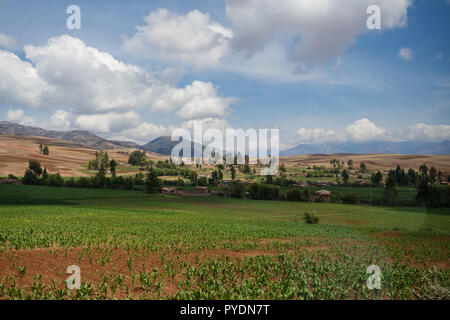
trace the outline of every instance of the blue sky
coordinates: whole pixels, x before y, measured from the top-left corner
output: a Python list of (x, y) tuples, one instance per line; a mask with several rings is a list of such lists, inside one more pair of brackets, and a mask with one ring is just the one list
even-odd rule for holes
[[(446, 0), (404, 0), (342, 1), (343, 7), (336, 7), (333, 1), (286, 0), (278, 1), (199, 1), (19, 1), (0, 0), (0, 60), (0, 115), (0, 119), (59, 130), (86, 129), (108, 138), (130, 139), (143, 143), (161, 134), (169, 134), (176, 126), (188, 127), (191, 120), (203, 119), (212, 126), (240, 128), (280, 128), (281, 148), (303, 143), (376, 140), (450, 140), (450, 3)], [(380, 5), (383, 30), (367, 30), (364, 25), (367, 18), (365, 8), (372, 3)], [(76, 3), (81, 9), (81, 30), (68, 30), (66, 26), (66, 7)], [(111, 55), (111, 60), (127, 65), (125, 70), (111, 69), (109, 60), (87, 48)], [(110, 67), (108, 72), (99, 71), (98, 64)], [(93, 89), (86, 83), (97, 83)], [(177, 29), (177, 23), (182, 23), (182, 29)], [(142, 26), (140, 33), (135, 26)]]

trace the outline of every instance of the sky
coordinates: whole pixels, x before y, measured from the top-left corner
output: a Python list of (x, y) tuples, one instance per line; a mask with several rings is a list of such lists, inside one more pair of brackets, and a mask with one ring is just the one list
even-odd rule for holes
[[(202, 120), (205, 128), (243, 128), (278, 128), (280, 132), (280, 148), (285, 149), (301, 143), (313, 143), (384, 140), (389, 141), (450, 141), (450, 0), (208, 0), (124, 1), (0, 0), (0, 119), (55, 130), (87, 130), (109, 139), (130, 140), (145, 143), (161, 135), (169, 135), (176, 127), (191, 128), (194, 120)], [(371, 15), (366, 10), (371, 4), (380, 7), (381, 30), (369, 30), (366, 22)], [(65, 12), (71, 4), (80, 7), (80, 29), (69, 29), (66, 24), (72, 13)]]

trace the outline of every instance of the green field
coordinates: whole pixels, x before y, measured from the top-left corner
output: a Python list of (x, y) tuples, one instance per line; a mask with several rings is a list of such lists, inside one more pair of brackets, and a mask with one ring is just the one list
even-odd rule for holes
[[(368, 206), (327, 203), (298, 203), (283, 201), (262, 201), (215, 197), (180, 197), (146, 194), (141, 191), (44, 187), (0, 184), (0, 299), (172, 299), (423, 299), (448, 296), (450, 285), (450, 213), (448, 208), (436, 209)], [(78, 291), (65, 289), (66, 267), (74, 264), (81, 268), (82, 286)], [(381, 290), (368, 290), (366, 268), (374, 264), (380, 267), (382, 274)], [(315, 225), (307, 224), (302, 219), (305, 212), (316, 212), (321, 222)]]

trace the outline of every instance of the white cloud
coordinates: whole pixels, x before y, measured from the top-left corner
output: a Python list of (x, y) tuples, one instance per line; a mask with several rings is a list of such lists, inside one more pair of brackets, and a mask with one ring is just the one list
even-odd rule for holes
[(151, 13), (143, 19), (147, 24), (143, 26), (137, 26), (137, 33), (130, 38), (126, 38), (123, 44), (123, 49), (127, 52), (137, 56), (149, 57), (155, 55), (162, 59), (175, 60), (200, 68), (215, 66), (223, 56), (227, 54), (229, 50), (228, 40), (232, 38), (232, 31), (211, 20), (208, 13), (203, 13), (198, 10), (189, 11), (186, 15), (179, 15), (170, 13), (168, 9), (160, 9)]
[(412, 49), (405, 47), (399, 50), (398, 56), (404, 60), (407, 61), (411, 61), (414, 53)]
[(409, 0), (348, 0), (343, 6), (341, 1), (329, 0), (281, 0), (277, 1), (267, 0), (226, 0), (226, 14), (232, 24), (234, 37), (231, 43), (233, 48), (250, 56), (263, 49), (268, 42), (277, 37), (301, 38), (290, 53), (293, 59), (304, 62), (315, 61), (322, 61), (334, 57), (354, 42), (357, 35), (368, 32), (366, 21), (368, 17), (366, 10), (369, 5), (379, 5), (382, 13), (382, 26), (384, 30), (402, 27), (406, 25), (408, 8), (413, 2)]
[(313, 143), (317, 143), (334, 142), (339, 139), (339, 137), (335, 131), (323, 129), (324, 128), (308, 129), (304, 128), (300, 128), (300, 129), (296, 131), (300, 138), (299, 141), (301, 143), (306, 143), (304, 144)]
[(199, 81), (193, 81), (192, 85), (188, 85), (182, 89), (166, 86), (158, 93), (158, 97), (151, 106), (153, 111), (167, 111), (177, 110), (177, 115), (186, 119), (191, 119), (209, 117), (221, 117), (225, 116), (230, 104), (234, 102), (235, 98), (226, 98), (218, 96), (217, 89), (212, 84)]
[(440, 60), (444, 57), (443, 53), (437, 53), (435, 56), (435, 58), (436, 60)]
[(73, 116), (68, 112), (64, 110), (56, 110), (56, 111), (50, 118), (50, 119), (43, 124), (43, 127), (46, 128), (53, 130), (64, 131), (68, 130), (71, 126), (71, 124)]
[(0, 47), (2, 47), (6, 49), (13, 50), (18, 48), (18, 44), (16, 39), (10, 36), (0, 33)]
[(409, 140), (414, 140), (435, 141), (433, 142), (442, 141), (450, 141), (450, 125), (429, 125), (422, 123), (420, 123), (409, 127), (409, 131), (405, 137)]
[[(24, 48), (26, 56), (34, 65), (21, 59), (13, 53), (0, 50), (0, 104), (5, 104), (52, 110), (66, 109), (74, 115), (122, 114), (131, 111), (135, 112), (144, 108), (160, 111), (177, 111), (177, 115), (187, 119), (192, 118), (224, 115), (233, 99), (221, 97), (212, 83), (197, 81), (181, 89), (173, 86), (183, 73), (182, 70), (165, 70), (159, 79), (145, 69), (117, 60), (108, 53), (102, 52), (95, 48), (87, 46), (79, 39), (64, 35), (49, 39), (47, 45), (38, 47), (29, 45)], [(110, 124), (99, 124), (99, 128), (107, 132)], [(82, 125), (88, 125), (88, 121)]]
[(172, 131), (172, 128), (167, 128), (163, 126), (150, 123), (146, 122), (143, 122), (132, 128), (127, 129), (109, 136), (109, 139), (120, 140), (130, 140), (139, 143), (144, 144), (152, 140), (157, 137), (161, 136), (170, 135)]
[(43, 99), (43, 95), (48, 94), (53, 90), (44, 80), (40, 78), (36, 69), (29, 62), (23, 61), (15, 54), (4, 50), (0, 50), (0, 104), (8, 105), (34, 107), (38, 107)]
[(7, 112), (6, 116), (6, 120), (18, 123), (24, 125), (30, 125), (28, 126), (36, 125), (36, 121), (31, 117), (25, 115), (22, 109), (9, 109)]
[(127, 129), (132, 128), (138, 125), (140, 121), (140, 115), (133, 111), (129, 111), (125, 113), (119, 113), (111, 112), (102, 114), (98, 114), (80, 115), (75, 119), (75, 123), (78, 128), (89, 131), (97, 133), (104, 133), (119, 132)]
[(386, 130), (384, 128), (378, 127), (372, 122), (365, 118), (356, 121), (345, 128), (345, 132), (349, 140), (358, 141), (381, 140), (385, 137)]
[(346, 127), (343, 132), (341, 132), (319, 128), (311, 129), (301, 128), (296, 132), (300, 136), (299, 143), (320, 143), (335, 142), (354, 141), (359, 142), (363, 141), (386, 140), (385, 129), (377, 126), (366, 118), (364, 118), (354, 122)]

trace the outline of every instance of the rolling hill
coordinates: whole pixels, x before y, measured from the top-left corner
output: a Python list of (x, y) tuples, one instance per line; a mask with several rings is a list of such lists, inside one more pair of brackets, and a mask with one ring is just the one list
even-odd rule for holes
[(6, 121), (0, 121), (0, 134), (5, 135), (12, 135), (35, 136), (61, 140), (70, 141), (83, 144), (92, 148), (99, 149), (139, 148), (142, 148), (139, 145), (133, 142), (123, 141), (109, 141), (87, 131), (75, 130), (65, 132), (48, 130), (36, 127), (22, 125)]

